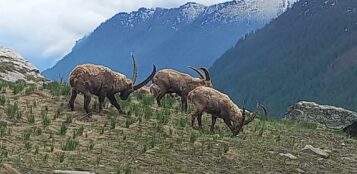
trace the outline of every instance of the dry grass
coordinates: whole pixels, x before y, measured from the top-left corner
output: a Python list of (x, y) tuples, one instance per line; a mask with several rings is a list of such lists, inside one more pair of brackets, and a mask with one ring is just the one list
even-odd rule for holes
[[(341, 133), (317, 128), (313, 125), (303, 125), (275, 120), (268, 120), (263, 128), (263, 120), (257, 119), (247, 127), (239, 137), (232, 138), (228, 128), (218, 119), (215, 133), (209, 133), (210, 116), (204, 115), (204, 128), (200, 130), (194, 130), (189, 127), (190, 115), (179, 113), (180, 106), (174, 99), (165, 99), (163, 108), (157, 108), (153, 98), (143, 95), (136, 95), (121, 104), (128, 115), (118, 115), (115, 109), (106, 102), (104, 112), (99, 114), (94, 110), (92, 122), (83, 121), (84, 112), (82, 108), (83, 99), (80, 94), (74, 107), (76, 111), (72, 112), (67, 109), (68, 92), (61, 87), (57, 88), (52, 86), (50, 90), (38, 88), (32, 89), (25, 94), (25, 90), (18, 92), (14, 94), (13, 90), (6, 86), (1, 89), (1, 95), (5, 97), (5, 104), (0, 106), (0, 162), (23, 173), (50, 173), (55, 169), (78, 170), (89, 170), (98, 173), (261, 173), (296, 173), (300, 170), (310, 173), (357, 173), (357, 141), (347, 137)], [(326, 159), (300, 150), (308, 144), (324, 149), (330, 150), (331, 157)], [(13, 106), (16, 102), (18, 106), (17, 112), (22, 114), (9, 117), (6, 112), (9, 106)], [(291, 153), (299, 158), (295, 160), (287, 159), (278, 153)], [(97, 107), (97, 99), (92, 97), (92, 106)], [(6, 173), (6, 168), (0, 167), (0, 173)], [(61, 92), (50, 91), (59, 89)]]

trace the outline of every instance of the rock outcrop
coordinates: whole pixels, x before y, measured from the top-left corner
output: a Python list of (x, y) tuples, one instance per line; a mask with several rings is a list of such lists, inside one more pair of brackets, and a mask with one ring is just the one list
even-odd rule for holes
[(36, 83), (45, 81), (45, 78), (41, 75), (39, 70), (33, 65), (31, 64), (26, 60), (19, 54), (13, 50), (6, 48), (0, 47), (0, 80), (8, 81), (10, 82), (14, 82), (19, 80), (23, 80), (28, 83)]
[(284, 119), (293, 121), (314, 123), (320, 126), (336, 129), (343, 129), (352, 124), (357, 118), (357, 113), (352, 111), (337, 107), (325, 105), (321, 105), (311, 102), (301, 101), (290, 107), (289, 106), (288, 112), (284, 115)]

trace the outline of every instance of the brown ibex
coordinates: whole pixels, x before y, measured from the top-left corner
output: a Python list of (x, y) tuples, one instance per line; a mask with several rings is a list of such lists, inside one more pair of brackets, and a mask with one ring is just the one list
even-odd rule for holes
[(114, 105), (119, 112), (122, 113), (120, 106), (115, 98), (115, 94), (120, 93), (120, 98), (125, 101), (131, 93), (147, 84), (152, 78), (156, 72), (156, 68), (153, 64), (153, 70), (150, 76), (140, 83), (134, 86), (137, 76), (137, 68), (134, 57), (132, 54), (133, 66), (134, 67), (132, 80), (127, 78), (125, 75), (115, 72), (108, 68), (100, 65), (89, 64), (85, 64), (79, 65), (72, 70), (69, 77), (69, 83), (71, 87), (71, 96), (69, 102), (69, 107), (74, 111), (74, 102), (78, 93), (83, 93), (84, 97), (84, 108), (88, 115), (90, 113), (89, 106), (91, 99), (91, 94), (98, 96), (99, 100), (99, 112), (101, 112), (103, 108), (103, 103), (106, 96), (112, 105)]
[[(151, 84), (149, 88), (150, 90), (151, 96), (152, 94), (155, 98), (159, 95), (160, 89), (157, 85), (153, 84)], [(177, 96), (177, 94), (173, 93), (167, 93), (167, 95), (172, 98), (178, 97)]]
[(188, 93), (197, 87), (202, 86), (213, 87), (211, 80), (208, 70), (206, 68), (202, 68), (188, 67), (195, 71), (199, 74), (201, 78), (195, 78), (187, 74), (179, 72), (175, 70), (169, 69), (164, 69), (157, 72), (152, 79), (152, 83), (159, 87), (159, 92), (156, 96), (157, 103), (160, 107), (161, 105), (160, 101), (165, 94), (170, 93), (175, 93), (181, 97), (181, 110), (187, 112), (187, 97)]
[(228, 96), (212, 88), (202, 86), (196, 88), (189, 93), (188, 98), (194, 105), (194, 110), (192, 116), (191, 126), (194, 127), (195, 119), (197, 119), (199, 127), (203, 126), (201, 121), (203, 112), (211, 114), (212, 123), (210, 128), (213, 132), (215, 123), (217, 118), (222, 118), (227, 126), (229, 127), (234, 136), (238, 135), (243, 126), (248, 124), (255, 119), (256, 115), (257, 117), (258, 105), (262, 107), (266, 117), (267, 113), (265, 107), (257, 104), (257, 110), (251, 115), (249, 119), (246, 120), (246, 113), (245, 108), (241, 109), (236, 105), (234, 103)]

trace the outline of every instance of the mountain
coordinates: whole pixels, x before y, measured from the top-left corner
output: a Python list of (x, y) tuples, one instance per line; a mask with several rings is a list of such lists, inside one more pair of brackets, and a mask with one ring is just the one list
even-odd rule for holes
[(282, 116), (288, 106), (302, 100), (314, 101), (319, 103), (338, 106), (350, 109), (357, 110), (357, 29), (357, 1), (353, 0), (302, 0), (294, 4), (292, 8), (261, 29), (239, 40), (235, 47), (229, 50), (213, 64), (210, 70), (213, 75), (213, 81), (217, 88), (230, 94), (235, 101), (242, 105), (245, 101), (251, 109), (257, 99), (269, 106), (271, 115)]
[(89, 63), (102, 64), (108, 66), (113, 69), (128, 75), (132, 72), (130, 53), (133, 51), (136, 57), (139, 71), (139, 78), (142, 78), (150, 72), (153, 63), (160, 69), (169, 67), (183, 71), (187, 71), (187, 65), (207, 66), (211, 66), (215, 59), (219, 57), (228, 49), (234, 46), (239, 38), (252, 31), (263, 26), (272, 19), (285, 11), (295, 0), (247, 0), (240, 1), (231, 1), (210, 6), (205, 6), (194, 2), (190, 2), (179, 7), (170, 9), (160, 8), (153, 9), (141, 8), (137, 11), (129, 13), (119, 13), (103, 23), (91, 33), (77, 42), (70, 53), (68, 54), (53, 67), (43, 72), (46, 77), (50, 79), (58, 79), (59, 76), (67, 77), (70, 71), (78, 64)]
[(0, 80), (8, 81), (10, 82), (14, 82), (20, 80), (24, 80), (25, 82), (32, 83), (40, 82), (45, 80), (43, 76), (41, 75), (39, 70), (33, 65), (23, 58), (20, 54), (13, 50), (6, 48), (0, 47)]

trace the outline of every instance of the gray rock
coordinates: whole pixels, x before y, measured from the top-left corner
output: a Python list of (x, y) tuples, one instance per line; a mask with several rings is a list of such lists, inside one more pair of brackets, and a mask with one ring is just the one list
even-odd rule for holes
[(284, 119), (293, 121), (314, 123), (320, 126), (329, 128), (338, 129), (342, 129), (352, 124), (354, 120), (357, 120), (357, 113), (352, 111), (347, 110), (339, 107), (325, 105), (321, 105), (311, 102), (301, 101), (290, 107), (289, 106), (288, 112), (284, 115)]
[(315, 153), (316, 154), (317, 154), (324, 158), (328, 158), (330, 155), (327, 153), (330, 151), (319, 149), (321, 148), (316, 148), (311, 145), (307, 145), (301, 150), (305, 151), (309, 150)]
[(45, 79), (40, 73), (40, 71), (33, 65), (23, 58), (20, 54), (15, 51), (11, 49), (0, 47), (0, 80), (2, 80), (12, 82), (19, 81), (17, 80), (22, 80), (28, 83), (36, 84), (38, 83), (42, 84)]
[(295, 170), (299, 173), (305, 173), (305, 171), (299, 168), (298, 168)]
[(293, 160), (297, 159), (297, 157), (289, 153), (281, 153), (278, 155), (286, 157), (290, 159), (294, 159)]

